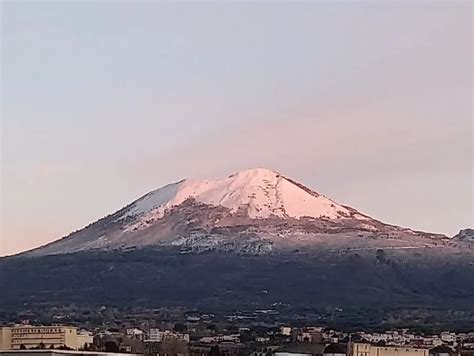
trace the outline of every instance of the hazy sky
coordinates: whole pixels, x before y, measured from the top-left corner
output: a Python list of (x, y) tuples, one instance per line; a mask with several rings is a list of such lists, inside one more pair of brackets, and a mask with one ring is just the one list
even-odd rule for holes
[(54, 2), (2, 1), (1, 217), (0, 255), (21, 251), (56, 239), (118, 209), (152, 189), (186, 177), (222, 177), (244, 168), (263, 167), (277, 170), (340, 202), (387, 222), (450, 235), (473, 224), (473, 90), (472, 3), (455, 1), (385, 2), (365, 2), (160, 2), (116, 2), (112, 1)]

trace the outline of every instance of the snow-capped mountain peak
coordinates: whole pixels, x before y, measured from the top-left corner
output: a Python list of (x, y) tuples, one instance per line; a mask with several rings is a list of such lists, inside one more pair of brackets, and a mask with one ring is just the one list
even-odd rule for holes
[[(294, 218), (298, 219), (305, 217), (335, 219), (353, 216), (353, 211), (283, 176), (279, 172), (261, 168), (239, 171), (223, 179), (211, 180), (194, 180), (188, 179), (165, 186), (149, 193), (132, 204), (131, 208), (126, 212), (125, 216), (134, 216), (141, 215), (145, 218), (160, 219), (168, 211), (191, 199), (203, 204), (214, 206), (219, 206), (229, 209), (231, 213), (243, 211), (252, 219), (265, 219), (273, 216), (283, 218)], [(361, 214), (358, 218), (364, 218)]]
[(275, 171), (260, 168), (241, 171), (222, 179), (210, 180), (187, 179), (167, 185), (149, 193), (123, 208), (61, 239), (26, 253), (31, 256), (66, 253), (93, 250), (135, 248), (153, 246), (178, 248), (182, 251), (199, 251), (218, 250), (257, 254), (319, 246), (330, 248), (353, 246), (359, 249), (373, 248), (388, 245), (392, 248), (409, 248), (436, 245), (439, 236), (423, 233), (388, 225), (364, 215), (352, 208), (341, 205)]

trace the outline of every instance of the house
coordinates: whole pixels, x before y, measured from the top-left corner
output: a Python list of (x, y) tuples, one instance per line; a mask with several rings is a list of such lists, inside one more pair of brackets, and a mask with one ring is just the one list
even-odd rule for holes
[(136, 328), (127, 328), (125, 333), (127, 337), (139, 340), (144, 340), (146, 335), (144, 331), (140, 329)]

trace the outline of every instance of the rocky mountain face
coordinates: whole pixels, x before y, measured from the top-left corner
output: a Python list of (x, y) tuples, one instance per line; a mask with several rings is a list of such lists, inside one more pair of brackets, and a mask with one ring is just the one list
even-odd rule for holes
[(444, 311), (450, 318), (454, 315), (474, 315), (474, 245), (469, 231), (462, 232), (455, 238), (403, 228), (383, 223), (352, 208), (340, 204), (274, 171), (257, 169), (237, 173), (226, 178), (212, 181), (183, 180), (151, 192), (116, 212), (70, 235), (52, 243), (16, 256), (0, 258), (0, 285), (4, 287), (0, 301), (0, 312), (16, 308), (73, 304), (157, 307), (170, 305), (211, 310), (242, 310), (286, 305), (290, 308), (358, 308), (374, 309), (376, 315), (382, 308), (434, 308)]
[(60, 240), (26, 253), (29, 256), (36, 256), (94, 250), (110, 250), (159, 246), (177, 246), (183, 251), (198, 251), (219, 250), (250, 254), (270, 253), (279, 251), (314, 247), (331, 249), (348, 248), (368, 249), (384, 247), (396, 249), (434, 247), (446, 244), (450, 241), (441, 235), (424, 233), (385, 224), (361, 213), (354, 209), (340, 204), (274, 171), (263, 169), (241, 171), (221, 180), (185, 180), (165, 186), (149, 193), (120, 210)]
[(454, 240), (470, 242), (474, 242), (474, 229), (468, 228), (466, 229), (462, 229), (458, 234), (453, 237)]

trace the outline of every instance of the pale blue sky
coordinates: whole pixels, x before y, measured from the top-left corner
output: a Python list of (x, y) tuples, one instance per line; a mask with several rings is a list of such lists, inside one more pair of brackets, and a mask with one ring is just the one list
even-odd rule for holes
[(332, 198), (389, 223), (451, 235), (473, 223), (472, 3), (468, 1), (372, 2), (117, 2), (113, 1), (53, 2), (2, 1), (1, 61), (2, 77), (2, 190), (0, 256), (50, 242), (120, 208), (149, 190), (185, 177), (220, 177), (250, 166), (277, 169)]

